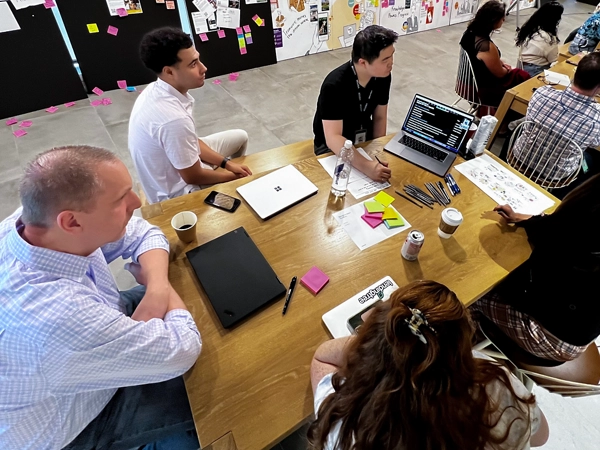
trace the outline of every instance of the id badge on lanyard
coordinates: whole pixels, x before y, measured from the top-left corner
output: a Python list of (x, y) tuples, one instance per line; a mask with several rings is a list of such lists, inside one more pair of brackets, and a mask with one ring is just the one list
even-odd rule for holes
[(373, 88), (370, 91), (366, 102), (363, 107), (362, 101), (361, 88), (356, 71), (352, 62), (351, 61), (351, 66), (354, 73), (356, 77), (356, 82), (358, 94), (359, 108), (360, 128), (355, 131), (355, 135), (354, 144), (364, 143), (367, 139), (367, 130), (364, 128), (363, 123), (364, 114), (366, 113), (368, 105), (373, 93)]

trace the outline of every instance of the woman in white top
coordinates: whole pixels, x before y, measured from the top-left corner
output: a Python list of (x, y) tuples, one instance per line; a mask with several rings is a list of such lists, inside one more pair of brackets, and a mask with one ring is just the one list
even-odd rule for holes
[(418, 281), (394, 291), (389, 301), (382, 302), (371, 311), (355, 337), (335, 339), (324, 343), (316, 351), (311, 367), (311, 375), (317, 418), (309, 428), (308, 439), (315, 449), (355, 450), (512, 449), (523, 449), (544, 444), (548, 437), (548, 425), (534, 398), (519, 381), (498, 364), (472, 352), (471, 341), (474, 331), (467, 309), (447, 287), (432, 281)]
[(521, 48), (519, 57), (523, 64), (523, 70), (529, 73), (531, 77), (536, 76), (544, 70), (549, 68), (558, 58), (558, 45), (560, 41), (557, 35), (558, 27), (564, 9), (562, 5), (556, 1), (552, 1), (541, 6), (518, 31), (516, 39), (516, 46)]

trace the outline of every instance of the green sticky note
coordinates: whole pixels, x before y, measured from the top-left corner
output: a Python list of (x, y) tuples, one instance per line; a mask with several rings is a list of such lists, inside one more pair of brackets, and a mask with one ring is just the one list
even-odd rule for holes
[(405, 223), (400, 216), (399, 218), (395, 219), (389, 219), (383, 221), (388, 229), (393, 228), (404, 226), (406, 224)]
[(369, 213), (375, 213), (379, 212), (383, 213), (385, 209), (384, 205), (378, 202), (374, 201), (367, 201), (363, 203), (365, 207)]
[(380, 191), (374, 198), (374, 200), (387, 207), (388, 206), (395, 200), (394, 197), (390, 196), (390, 195), (383, 191)]

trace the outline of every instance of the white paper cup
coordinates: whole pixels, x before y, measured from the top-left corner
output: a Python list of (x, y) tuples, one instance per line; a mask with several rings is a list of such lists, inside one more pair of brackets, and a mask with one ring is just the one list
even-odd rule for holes
[(172, 218), (171, 223), (172, 226), (180, 240), (187, 243), (192, 242), (196, 237), (196, 233), (197, 215), (190, 211), (184, 211), (177, 214)]
[(461, 213), (455, 208), (447, 208), (442, 211), (440, 222), (438, 229), (438, 235), (442, 238), (447, 239), (451, 237), (458, 227), (463, 221), (463, 217)]

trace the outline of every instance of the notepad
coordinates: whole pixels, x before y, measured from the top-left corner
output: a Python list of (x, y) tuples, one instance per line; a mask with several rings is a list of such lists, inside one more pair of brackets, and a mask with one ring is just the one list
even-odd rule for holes
[(367, 213), (360, 217), (372, 228), (375, 228), (383, 223), (383, 220), (380, 218), (375, 218), (367, 216)]
[(383, 191), (380, 191), (374, 198), (375, 201), (381, 204), (386, 207), (390, 205), (395, 199), (391, 196)]
[(392, 219), (397, 219), (399, 218), (399, 214), (396, 212), (394, 208), (388, 206), (384, 211), (382, 217), (383, 220)]
[(405, 222), (401, 219), (403, 218), (399, 218), (395, 219), (388, 219), (384, 221), (385, 224), (388, 229), (400, 227), (405, 225)]
[(383, 220), (383, 213), (369, 213), (365, 208), (365, 212), (364, 216), (375, 219), (379, 219)]
[(310, 291), (315, 295), (328, 283), (329, 277), (325, 274), (319, 269), (314, 265), (300, 280), (302, 285), (303, 285)]
[(367, 201), (363, 203), (368, 212), (371, 213), (379, 212), (383, 213), (385, 209), (385, 206), (384, 206), (378, 202), (374, 201)]

